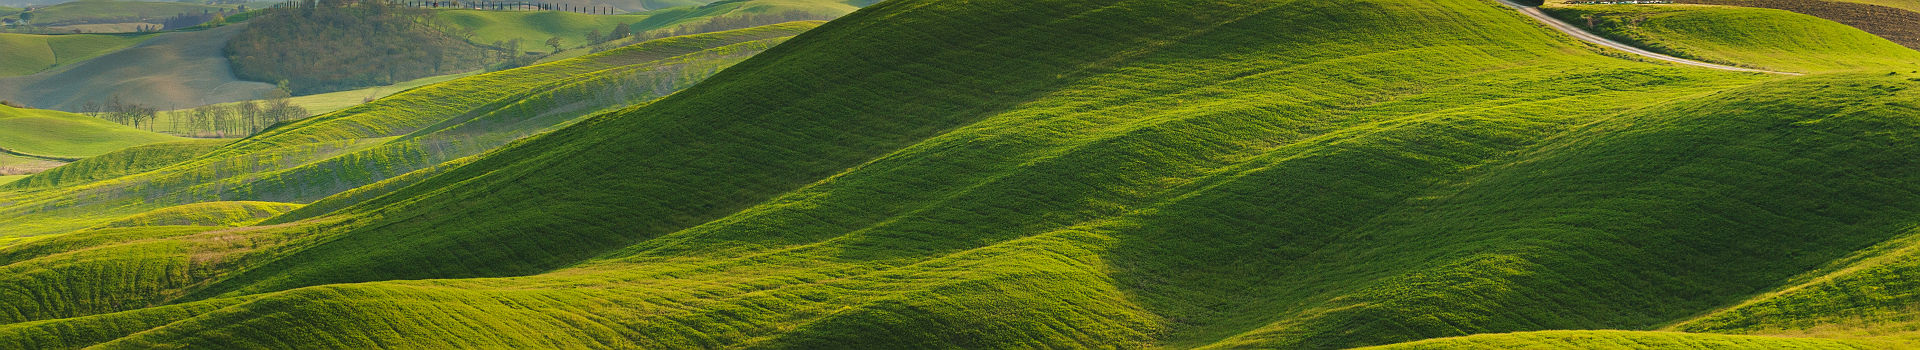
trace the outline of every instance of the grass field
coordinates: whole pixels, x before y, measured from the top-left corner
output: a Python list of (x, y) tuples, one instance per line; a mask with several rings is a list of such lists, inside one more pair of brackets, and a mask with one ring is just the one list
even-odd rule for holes
[[(1810, 71), (1807, 76), (1737, 73), (1623, 59), (1560, 34), (1502, 6), (1479, 0), (1221, 0), (891, 0), (828, 23), (800, 23), (661, 40), (543, 65), (460, 78), (294, 123), (158, 169), (70, 185), (0, 188), (0, 278), (0, 345), (25, 348), (1343, 348), (1383, 345), (1405, 348), (1866, 348), (1911, 345), (1899, 333), (1756, 338), (1853, 320), (1886, 326), (1915, 298), (1907, 286), (1920, 207), (1920, 74), (1905, 66)], [(99, 227), (177, 205), (227, 206), (238, 200), (309, 204), (251, 226), (225, 227), (258, 215), (226, 215), (191, 226)], [(1833, 42), (1852, 32), (1805, 31)]]
[(474, 36), (468, 40), (483, 44), (518, 39), (523, 50), (541, 52), (552, 51), (543, 43), (550, 38), (561, 37), (563, 47), (572, 48), (586, 45), (585, 36), (591, 32), (610, 33), (618, 23), (629, 24), (632, 32), (636, 33), (685, 25), (762, 14), (793, 12), (809, 13), (828, 18), (840, 16), (858, 9), (844, 0), (746, 0), (721, 3), (709, 6), (683, 6), (654, 8), (650, 11), (618, 15), (592, 15), (553, 11), (503, 11), (447, 10), (438, 12), (439, 17), (460, 28), (473, 31)]
[[(293, 97), (289, 98), (290, 104), (304, 108), (313, 115), (320, 115), (365, 103), (372, 99), (381, 98), (413, 88), (450, 81), (480, 73), (477, 71), (416, 79), (392, 85), (371, 87), (353, 90)], [(182, 108), (174, 110), (160, 112), (156, 118), (155, 131), (159, 132), (179, 134), (191, 134), (202, 133), (207, 131), (191, 127), (191, 123), (174, 123), (178, 120), (187, 119), (192, 108)], [(240, 102), (214, 104), (223, 107), (236, 105)], [(257, 103), (266, 104), (267, 100), (252, 100)], [(174, 125), (182, 125), (178, 129)]]
[(273, 88), (272, 84), (244, 81), (235, 78), (222, 51), (224, 41), (245, 25), (231, 25), (209, 30), (158, 34), (129, 47), (30, 75), (13, 77), (0, 77), (0, 98), (38, 108), (76, 111), (87, 102), (102, 103), (117, 95), (128, 102), (157, 107), (162, 110), (261, 98)]
[(155, 19), (173, 16), (184, 13), (201, 13), (205, 11), (217, 11), (231, 9), (227, 7), (179, 2), (131, 1), (113, 0), (83, 0), (57, 4), (35, 10), (34, 25), (59, 25), (85, 21), (117, 20), (124, 19), (130, 22), (145, 19)]
[(1920, 343), (1887, 339), (1833, 339), (1799, 338), (1660, 332), (1604, 331), (1545, 331), (1537, 332), (1498, 334), (1488, 334), (1428, 340), (1385, 346), (1363, 348), (1370, 350), (1457, 349), (1542, 349), (1565, 348), (1598, 349), (1752, 349), (1838, 349), (1903, 348), (1916, 346)]
[(516, 12), (467, 10), (447, 10), (438, 12), (438, 17), (460, 28), (471, 30), (475, 33), (469, 40), (482, 44), (518, 39), (522, 49), (528, 51), (548, 51), (552, 49), (542, 44), (551, 37), (558, 37), (562, 39), (564, 47), (570, 48), (585, 45), (585, 36), (591, 31), (602, 33), (610, 32), (618, 23), (635, 23), (649, 16), (644, 14), (624, 15), (591, 15), (567, 12), (547, 11)]
[(41, 35), (0, 33), (0, 77), (33, 74), (53, 67), (75, 63), (135, 44), (150, 37), (149, 35)]
[(1683, 3), (1690, 3), (1778, 9), (1815, 16), (1848, 25), (1888, 39), (1910, 48), (1920, 50), (1920, 26), (1914, 26), (1913, 23), (1920, 23), (1920, 13), (1912, 10), (1866, 4), (1861, 2), (1828, 1), (1774, 0), (1682, 0)]
[(31, 155), (65, 158), (82, 158), (103, 154), (117, 150), (140, 145), (179, 140), (174, 137), (140, 130), (108, 121), (76, 114), (47, 110), (31, 110), (0, 106), (0, 147), (10, 151)]
[(1613, 39), (1667, 54), (1709, 62), (1789, 72), (1828, 72), (1858, 70), (1886, 70), (1920, 66), (1920, 52), (1857, 29), (1820, 18), (1782, 10), (1700, 5), (1560, 5), (1542, 8), (1550, 14)]

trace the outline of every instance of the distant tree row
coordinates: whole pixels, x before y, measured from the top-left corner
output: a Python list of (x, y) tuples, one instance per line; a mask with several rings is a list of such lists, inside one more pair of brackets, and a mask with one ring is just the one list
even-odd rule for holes
[(206, 105), (187, 110), (169, 112), (173, 130), (198, 136), (228, 137), (254, 134), (278, 123), (305, 118), (310, 114), (302, 107), (292, 104), (288, 98), (273, 98), (263, 103), (251, 100), (229, 105)]
[(293, 93), (302, 95), (389, 84), (424, 77), (460, 72), (482, 67), (490, 60), (488, 50), (448, 33), (430, 10), (402, 6), (383, 0), (304, 0), (270, 8), (250, 19), (247, 28), (227, 43), (226, 52), (239, 76), (249, 80), (285, 83)]
[(104, 102), (87, 102), (79, 108), (82, 114), (154, 132), (163, 117), (170, 131), (190, 136), (213, 137), (229, 137), (256, 133), (278, 123), (305, 118), (310, 114), (305, 108), (293, 104), (283, 91), (264, 101), (253, 100), (227, 105), (206, 105), (187, 110), (161, 111), (154, 107), (128, 102), (117, 95)]
[(119, 95), (114, 95), (105, 103), (89, 102), (82, 105), (80, 109), (82, 114), (146, 130), (152, 131), (152, 122), (157, 116), (158, 110), (153, 107), (125, 101)]

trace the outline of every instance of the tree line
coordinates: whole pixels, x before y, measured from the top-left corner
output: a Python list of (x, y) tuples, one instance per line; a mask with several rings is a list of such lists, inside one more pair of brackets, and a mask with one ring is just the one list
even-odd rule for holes
[(106, 120), (144, 130), (152, 131), (164, 121), (170, 131), (188, 136), (209, 137), (230, 137), (254, 134), (279, 123), (305, 118), (311, 114), (304, 108), (293, 104), (285, 92), (263, 101), (254, 100), (222, 105), (206, 105), (184, 110), (162, 111), (155, 107), (129, 102), (116, 95), (103, 102), (87, 102), (80, 107), (81, 114)]

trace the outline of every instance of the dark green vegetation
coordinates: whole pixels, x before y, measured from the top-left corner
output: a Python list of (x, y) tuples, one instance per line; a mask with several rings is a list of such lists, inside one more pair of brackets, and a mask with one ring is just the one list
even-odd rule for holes
[(455, 73), (484, 67), (489, 50), (448, 34), (436, 25), (432, 10), (392, 5), (384, 1), (302, 1), (294, 6), (271, 8), (249, 20), (247, 28), (225, 44), (225, 52), (238, 76), (252, 81), (283, 82), (295, 94), (305, 95), (396, 83), (430, 76)]
[[(660, 40), (574, 59), (452, 80), (286, 125), (158, 169), (98, 180), (1, 192), (0, 285), (0, 344), (57, 348), (964, 348), (1203, 347), (1338, 348), (1396, 344), (1408, 347), (1885, 347), (1902, 345), (1902, 309), (1920, 301), (1905, 292), (1920, 205), (1920, 74), (1910, 67), (1790, 76), (1715, 71), (1620, 59), (1552, 31), (1503, 7), (1481, 0), (892, 0), (820, 26), (802, 23)], [(124, 219), (235, 212), (238, 200), (309, 204), (255, 224), (256, 214), (172, 221)], [(1778, 37), (1754, 45), (1842, 57), (1860, 53)], [(1849, 332), (1797, 334), (1830, 338), (1752, 337), (1839, 324), (1864, 319)], [(1671, 38), (1678, 45), (1727, 39), (1723, 36)]]
[(1608, 38), (1671, 55), (1714, 63), (1790, 72), (1827, 72), (1857, 70), (1893, 70), (1909, 67), (1920, 67), (1920, 53), (1874, 35), (1848, 26), (1811, 16), (1780, 10), (1718, 6), (1684, 5), (1561, 5), (1542, 8), (1548, 13)]

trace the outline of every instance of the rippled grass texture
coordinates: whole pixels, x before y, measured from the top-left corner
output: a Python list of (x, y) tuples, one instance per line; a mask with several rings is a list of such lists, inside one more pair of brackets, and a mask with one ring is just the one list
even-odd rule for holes
[[(1614, 58), (1486, 1), (1124, 0), (893, 0), (813, 29), (666, 98), (594, 116), (490, 150), (339, 192), (258, 226), (114, 228), (15, 238), (0, 250), (0, 342), (37, 347), (185, 348), (1342, 348), (1422, 341), (1401, 346), (1832, 347), (1902, 344), (1887, 334), (1804, 334), (1798, 338), (1655, 332), (1660, 329), (1736, 333), (1846, 308), (1765, 301), (1850, 293), (1842, 277), (1894, 265), (1920, 215), (1919, 73), (1882, 71), (1790, 77), (1684, 68)], [(382, 124), (429, 130), (447, 126), (348, 113), (396, 106), (376, 102), (217, 149), (203, 159), (324, 140), (391, 137)], [(1721, 316), (1743, 308), (1773, 312), (1739, 321)], [(1838, 288), (1789, 288), (1823, 280)]]

